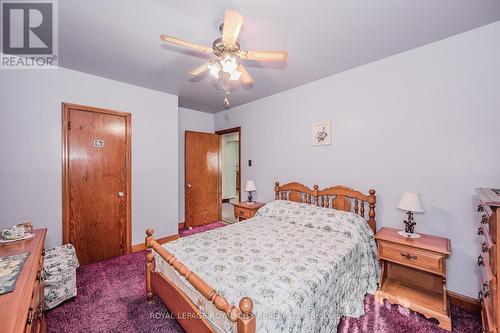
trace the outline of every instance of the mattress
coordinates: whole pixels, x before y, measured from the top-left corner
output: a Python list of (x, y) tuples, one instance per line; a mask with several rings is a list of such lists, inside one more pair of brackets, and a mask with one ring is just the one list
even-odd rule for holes
[[(375, 293), (380, 270), (376, 258), (376, 247), (372, 231), (363, 219), (356, 214), (287, 201), (276, 200), (261, 208), (253, 218), (236, 224), (186, 237), (164, 245), (166, 249), (215, 289), (231, 303), (237, 306), (241, 298), (247, 296), (253, 299), (258, 332), (335, 332), (341, 316), (357, 317), (364, 313), (363, 303), (366, 293)], [(236, 332), (235, 326), (217, 309), (188, 283), (155, 252), (156, 270), (164, 274), (181, 289), (206, 316), (218, 332)]]

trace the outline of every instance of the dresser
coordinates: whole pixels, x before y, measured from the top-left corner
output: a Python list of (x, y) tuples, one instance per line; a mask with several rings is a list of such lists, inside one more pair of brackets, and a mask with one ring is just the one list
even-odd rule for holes
[(481, 314), (482, 316), (483, 332), (498, 332), (500, 313), (499, 301), (500, 293), (498, 289), (497, 260), (499, 254), (499, 250), (496, 243), (499, 238), (500, 214), (500, 189), (478, 188), (476, 190), (479, 201), (477, 209), (478, 213), (477, 221), (478, 227), (478, 234), (481, 240), (481, 248), (478, 249), (479, 255), (477, 259), (477, 263), (480, 271), (480, 289), (478, 297), (482, 308)]
[(0, 244), (0, 257), (30, 252), (17, 279), (14, 291), (0, 295), (0, 332), (4, 333), (21, 332), (45, 332), (46, 328), (45, 324), (44, 309), (44, 283), (43, 272), (44, 246), (46, 234), (46, 229), (37, 229), (33, 231), (35, 235), (32, 239), (10, 243)]

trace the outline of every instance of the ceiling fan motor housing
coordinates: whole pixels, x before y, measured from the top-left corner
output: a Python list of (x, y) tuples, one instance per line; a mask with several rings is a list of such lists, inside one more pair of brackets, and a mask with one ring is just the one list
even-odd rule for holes
[(225, 54), (238, 54), (240, 49), (240, 46), (238, 42), (237, 42), (233, 45), (228, 44), (223, 41), (222, 38), (217, 38), (213, 43), (213, 50), (215, 55), (220, 57), (221, 56)]

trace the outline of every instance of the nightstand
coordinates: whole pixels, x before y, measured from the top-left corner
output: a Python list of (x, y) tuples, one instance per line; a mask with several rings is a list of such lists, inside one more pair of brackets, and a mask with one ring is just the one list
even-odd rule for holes
[(446, 279), (446, 259), (451, 253), (451, 245), (450, 240), (445, 238), (422, 234), (420, 238), (406, 238), (399, 235), (398, 229), (388, 228), (383, 228), (375, 235), (378, 245), (378, 255), (382, 268), (379, 286), (375, 296), (377, 302), (382, 303), (385, 298), (392, 304), (397, 304), (411, 309), (422, 314), (428, 318), (436, 318), (439, 322), (439, 327), (451, 332), (450, 304), (447, 296)]
[(234, 215), (236, 219), (237, 217), (240, 221), (243, 220), (251, 218), (254, 216), (258, 209), (265, 205), (264, 203), (255, 202), (254, 201), (252, 205), (247, 202), (240, 202), (238, 203), (233, 203), (234, 207)]

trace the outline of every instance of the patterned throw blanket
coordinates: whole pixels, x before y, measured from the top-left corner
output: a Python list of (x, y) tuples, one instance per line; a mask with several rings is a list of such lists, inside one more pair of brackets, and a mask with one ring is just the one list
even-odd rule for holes
[[(352, 213), (317, 207), (313, 205), (278, 200), (265, 205), (252, 219), (222, 228), (190, 236), (163, 246), (236, 306), (242, 297), (249, 296), (254, 300), (254, 311), (257, 321), (257, 332), (335, 332), (341, 316), (357, 317), (364, 313), (363, 303), (365, 294), (375, 292), (380, 270), (376, 258), (376, 246), (372, 231), (361, 217)], [(161, 270), (165, 262), (157, 259), (157, 270)], [(225, 331), (235, 331), (234, 327), (226, 326)]]
[(72, 244), (66, 244), (46, 251), (44, 263), (44, 272), (45, 286), (44, 290), (45, 300), (45, 305), (46, 309), (51, 309), (64, 301), (77, 295), (76, 274), (76, 270), (79, 264), (75, 249)]

